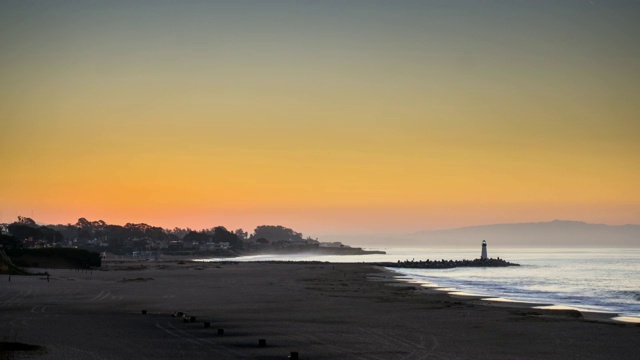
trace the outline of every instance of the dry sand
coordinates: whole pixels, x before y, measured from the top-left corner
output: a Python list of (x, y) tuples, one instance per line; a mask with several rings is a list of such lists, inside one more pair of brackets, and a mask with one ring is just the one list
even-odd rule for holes
[[(6, 274), (0, 277), (0, 339), (45, 346), (44, 353), (11, 353), (12, 357), (42, 359), (285, 359), (296, 350), (303, 359), (640, 359), (640, 325), (598, 321), (588, 318), (574, 318), (568, 312), (537, 310), (511, 304), (489, 304), (472, 299), (454, 297), (395, 280), (393, 273), (364, 264), (291, 263), (245, 263), (235, 264), (165, 262), (106, 262), (102, 270), (87, 272), (54, 269), (49, 282), (43, 277), (12, 276), (10, 283)], [(176, 310), (197, 318), (193, 323), (170, 315)], [(259, 339), (265, 339), (267, 347), (258, 347)], [(210, 328), (204, 328), (204, 320), (212, 323)], [(224, 329), (224, 335), (217, 335), (217, 329)]]

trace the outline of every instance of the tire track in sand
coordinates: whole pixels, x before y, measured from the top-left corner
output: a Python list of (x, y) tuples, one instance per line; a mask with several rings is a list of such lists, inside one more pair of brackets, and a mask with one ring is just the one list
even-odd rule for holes
[(105, 299), (111, 295), (111, 292), (109, 291), (105, 291), (103, 290), (97, 295), (89, 300), (89, 302), (99, 302)]
[(5, 306), (17, 306), (22, 304), (25, 298), (33, 293), (33, 286), (31, 286), (27, 289), (23, 290), (21, 290), (12, 297), (4, 301), (3, 304)]
[(222, 345), (218, 344), (212, 340), (199, 338), (192, 334), (188, 332), (178, 328), (170, 321), (166, 321), (164, 327), (159, 321), (155, 321), (154, 324), (157, 328), (175, 337), (177, 337), (206, 348), (209, 349), (213, 347), (217, 353), (229, 357), (247, 357), (244, 353), (230, 349)]

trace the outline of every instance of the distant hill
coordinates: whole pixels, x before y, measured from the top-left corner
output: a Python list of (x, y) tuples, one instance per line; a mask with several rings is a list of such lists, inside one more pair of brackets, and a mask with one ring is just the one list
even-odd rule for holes
[(486, 239), (491, 245), (512, 246), (544, 246), (573, 247), (577, 246), (586, 247), (640, 247), (640, 225), (624, 225), (614, 226), (602, 224), (592, 224), (579, 221), (567, 221), (556, 220), (549, 222), (500, 224), (467, 227), (434, 231), (426, 231), (413, 234), (403, 238), (398, 242), (408, 246), (461, 246), (468, 245), (470, 241), (479, 242)]

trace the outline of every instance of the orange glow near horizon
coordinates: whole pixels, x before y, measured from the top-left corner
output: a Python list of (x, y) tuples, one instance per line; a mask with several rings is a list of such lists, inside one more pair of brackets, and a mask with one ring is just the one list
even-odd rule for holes
[[(306, 233), (386, 231), (410, 231), (492, 223), (566, 219), (615, 224), (640, 222), (640, 166), (640, 110), (636, 96), (640, 91), (640, 54), (637, 43), (639, 5), (618, 8), (605, 5), (549, 4), (442, 7), (431, 4), (344, 4), (337, 6), (277, 3), (272, 6), (226, 4), (157, 4), (142, 2), (139, 9), (120, 4), (91, 7), (0, 4), (1, 39), (0, 80), (0, 149), (3, 171), (0, 181), (0, 208), (3, 223), (33, 212), (36, 222), (73, 223), (79, 217), (116, 223), (143, 222), (158, 226), (203, 228), (219, 225), (249, 229), (261, 224), (282, 224)], [(577, 15), (570, 20), (558, 15), (565, 10)]]

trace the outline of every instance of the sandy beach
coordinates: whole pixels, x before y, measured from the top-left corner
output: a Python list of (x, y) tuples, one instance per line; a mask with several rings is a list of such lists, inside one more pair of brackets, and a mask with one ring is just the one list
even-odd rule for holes
[[(129, 262), (107, 262), (98, 270), (84, 272), (66, 269), (50, 270), (51, 277), (31, 276), (1, 276), (0, 281), (0, 339), (43, 346), (45, 350), (29, 353), (4, 353), (0, 358), (74, 359), (286, 359), (294, 351), (301, 359), (640, 359), (640, 325), (607, 321), (597, 315), (576, 316), (573, 312), (532, 309), (522, 304), (489, 303), (470, 298), (452, 296), (398, 280), (391, 271), (365, 264), (295, 263), (195, 263), (187, 261)], [(177, 312), (185, 313), (187, 318), (171, 316)], [(259, 346), (259, 339), (266, 339), (266, 346)]]

